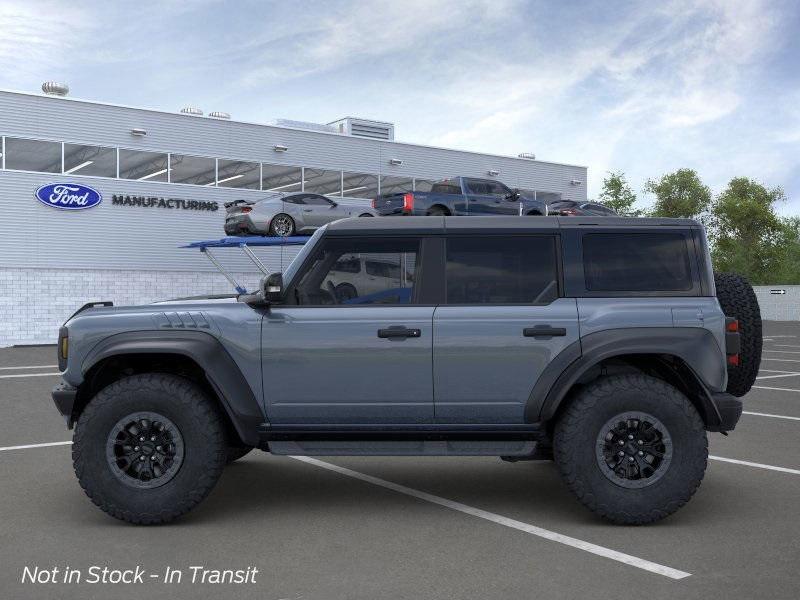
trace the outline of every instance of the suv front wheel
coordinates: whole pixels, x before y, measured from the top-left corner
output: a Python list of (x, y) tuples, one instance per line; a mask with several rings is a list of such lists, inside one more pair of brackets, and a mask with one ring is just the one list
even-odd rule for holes
[(702, 420), (692, 403), (674, 387), (659, 379), (643, 375), (620, 375), (601, 378), (590, 384), (578, 393), (556, 424), (554, 435), (555, 461), (568, 487), (586, 507), (606, 519), (619, 524), (645, 524), (659, 520), (674, 512), (689, 500), (702, 481), (707, 463), (707, 439)]
[(136, 524), (154, 524), (168, 522), (189, 511), (206, 497), (216, 483), (225, 466), (228, 450), (224, 425), (217, 407), (200, 388), (188, 379), (165, 373), (149, 373), (130, 376), (115, 382), (100, 391), (88, 404), (77, 422), (72, 452), (75, 471), (81, 486), (95, 504), (113, 517)]

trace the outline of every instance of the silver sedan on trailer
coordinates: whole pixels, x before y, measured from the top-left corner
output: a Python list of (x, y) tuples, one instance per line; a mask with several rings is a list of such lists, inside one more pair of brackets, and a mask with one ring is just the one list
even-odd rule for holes
[(347, 217), (376, 217), (376, 212), (370, 206), (353, 204), (343, 204), (320, 194), (304, 192), (294, 193), (277, 193), (258, 200), (239, 200), (225, 204), (226, 211), (225, 230), (226, 235), (266, 235), (284, 237), (296, 234), (311, 233), (318, 228), (330, 222)]

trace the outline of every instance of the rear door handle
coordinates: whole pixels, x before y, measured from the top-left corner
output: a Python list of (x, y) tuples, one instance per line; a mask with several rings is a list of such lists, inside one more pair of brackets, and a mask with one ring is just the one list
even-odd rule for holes
[(548, 325), (539, 325), (537, 326), (523, 329), (523, 337), (532, 337), (536, 338), (543, 337), (566, 336), (566, 328), (552, 327)]
[(394, 339), (417, 338), (421, 337), (421, 330), (419, 329), (407, 328), (403, 326), (392, 326), (385, 329), (378, 329), (377, 334), (378, 338), (387, 339)]

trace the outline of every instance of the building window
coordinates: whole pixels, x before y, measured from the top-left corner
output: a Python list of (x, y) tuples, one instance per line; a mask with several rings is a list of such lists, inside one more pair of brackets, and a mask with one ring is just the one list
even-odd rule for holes
[(433, 186), (436, 182), (432, 180), (416, 178), (414, 181), (414, 191), (425, 192), (430, 192)]
[(143, 180), (155, 182), (168, 182), (168, 154), (162, 153), (119, 149), (119, 177), (124, 179), (139, 180)]
[(64, 174), (97, 176), (113, 178), (117, 177), (117, 148), (70, 144), (66, 143), (64, 147)]
[(375, 198), (378, 194), (378, 177), (374, 175), (344, 172), (343, 175), (343, 186), (342, 195), (346, 197), (357, 198)]
[(333, 196), (341, 196), (341, 171), (337, 171), (318, 169), (304, 168), (304, 191)]
[(252, 189), (258, 190), (260, 187), (260, 167), (259, 163), (219, 159), (218, 164), (217, 185), (221, 187)]
[(170, 182), (199, 185), (214, 185), (216, 173), (216, 161), (212, 158), (191, 156), (187, 155), (170, 154)]
[(54, 142), (5, 137), (5, 169), (21, 170), (51, 173), (61, 173), (62, 161), (62, 143)]
[(413, 178), (408, 177), (386, 176), (382, 176), (380, 179), (380, 194), (390, 194), (410, 192), (413, 191)]
[(262, 164), (262, 190), (266, 191), (281, 192), (297, 192), (302, 190), (302, 169), (298, 167), (266, 164)]

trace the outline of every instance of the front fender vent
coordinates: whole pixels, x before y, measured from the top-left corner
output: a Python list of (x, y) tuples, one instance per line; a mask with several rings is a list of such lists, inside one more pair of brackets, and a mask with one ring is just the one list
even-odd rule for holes
[(153, 315), (157, 327), (161, 328), (182, 329), (210, 329), (211, 327), (209, 322), (201, 312), (192, 311), (194, 312), (171, 312), (157, 313)]

